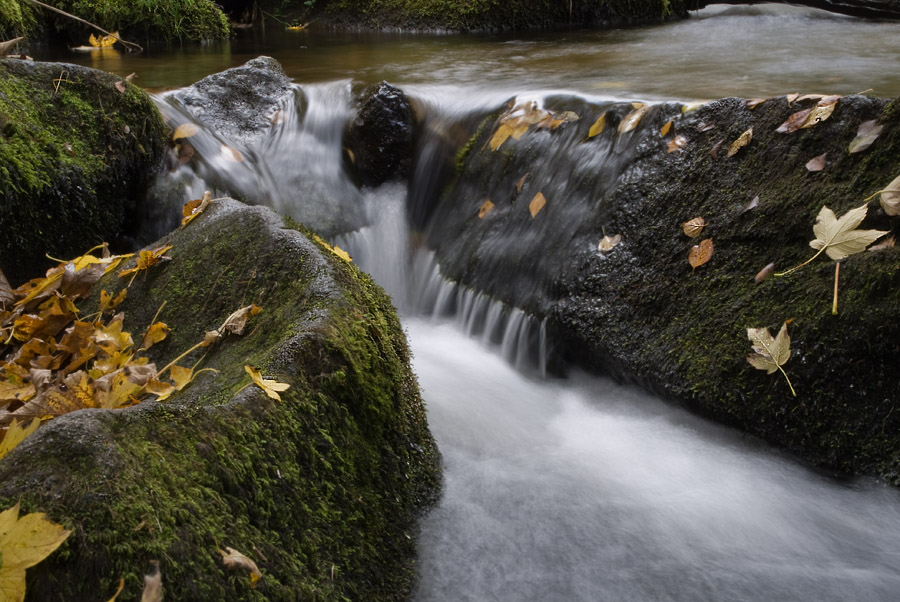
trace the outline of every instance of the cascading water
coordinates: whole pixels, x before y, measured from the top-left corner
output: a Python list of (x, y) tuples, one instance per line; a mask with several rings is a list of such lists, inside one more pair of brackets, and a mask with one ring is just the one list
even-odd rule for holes
[[(356, 208), (361, 229), (332, 239), (392, 295), (407, 328), (432, 427), (445, 459), (445, 492), (439, 506), (423, 519), (420, 540), (420, 579), (414, 598), (419, 602), (685, 600), (896, 601), (900, 585), (900, 498), (896, 491), (866, 480), (842, 484), (818, 475), (740, 435), (672, 408), (644, 393), (597, 377), (574, 373), (566, 380), (543, 379), (550, 351), (544, 324), (526, 313), (443, 279), (434, 256), (407, 225), (411, 203), (419, 206), (440, 188), (440, 181), (428, 181), (441, 162), (438, 146), (466, 116), (465, 108), (435, 101), (434, 91), (419, 87), (419, 102), (437, 135), (423, 144), (413, 193), (398, 182), (359, 191), (342, 170), (341, 131), (352, 114), (347, 81), (302, 86), (263, 142), (243, 145), (204, 128), (194, 139), (203, 158), (195, 172), (181, 165), (167, 182), (195, 199), (207, 183), (266, 204), (302, 220), (313, 207)], [(191, 120), (176, 104), (160, 99), (171, 119)], [(236, 164), (221, 145), (236, 149), (244, 159)], [(501, 97), (489, 101), (499, 108)]]

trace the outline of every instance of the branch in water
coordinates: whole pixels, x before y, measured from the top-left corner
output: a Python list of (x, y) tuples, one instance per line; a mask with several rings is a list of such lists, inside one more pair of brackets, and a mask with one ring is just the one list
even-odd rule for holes
[(143, 49), (139, 44), (126, 41), (117, 36), (90, 22), (52, 6), (46, 4), (37, 0), (27, 0), (34, 4), (60, 14), (80, 22), (92, 27), (107, 35), (112, 37), (125, 46), (129, 53), (133, 47), (142, 53)]

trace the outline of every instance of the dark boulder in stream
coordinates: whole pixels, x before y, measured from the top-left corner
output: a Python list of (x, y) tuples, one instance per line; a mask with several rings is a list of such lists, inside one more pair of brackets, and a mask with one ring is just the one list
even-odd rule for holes
[[(28, 600), (94, 601), (111, 597), (122, 577), (126, 599), (138, 599), (150, 561), (159, 561), (166, 600), (406, 600), (413, 583), (416, 516), (436, 498), (440, 484), (438, 452), (426, 424), (423, 403), (411, 368), (406, 340), (386, 294), (366, 275), (285, 222), (269, 209), (216, 200), (195, 222), (158, 242), (172, 246), (169, 260), (136, 277), (123, 304), (126, 331), (140, 333), (157, 317), (172, 327), (169, 336), (146, 353), (160, 367), (193, 346), (238, 308), (253, 302), (263, 308), (240, 335), (234, 334), (178, 362), (189, 367), (203, 355), (194, 381), (166, 402), (148, 401), (120, 410), (84, 409), (51, 420), (0, 461), (0, 509), (21, 501), (23, 512), (41, 511), (73, 532), (60, 550), (28, 571)], [(247, 571), (227, 571), (217, 549), (228, 546), (256, 560), (263, 576), (253, 589)], [(290, 385), (276, 402), (251, 382), (244, 365), (258, 367), (266, 377)], [(96, 287), (116, 292), (126, 280), (111, 274)]]
[(377, 186), (389, 180), (409, 178), (412, 163), (414, 124), (414, 115), (409, 101), (401, 90), (384, 81), (368, 87), (362, 92), (356, 117), (349, 126), (345, 135), (346, 144), (352, 154), (352, 162), (362, 183), (366, 185)]
[[(836, 262), (824, 254), (791, 274), (754, 281), (768, 263), (783, 272), (813, 257), (814, 223), (825, 205), (840, 217), (886, 186), (900, 173), (900, 101), (853, 96), (838, 99), (800, 98), (773, 97), (759, 105), (733, 97), (690, 108), (674, 103), (635, 108), (631, 103), (593, 104), (573, 97), (549, 97), (541, 105), (511, 105), (485, 118), (458, 157), (458, 174), (434, 210), (428, 237), (448, 277), (543, 318), (563, 359), (639, 384), (667, 398), (789, 450), (812, 463), (836, 472), (873, 474), (900, 485), (900, 413), (896, 409), (900, 367), (900, 252), (888, 234), (877, 240), (887, 245), (843, 258), (836, 286)], [(768, 328), (774, 336), (785, 323), (791, 339), (790, 359), (783, 366), (797, 394), (774, 366), (771, 375), (750, 365), (748, 328)], [(895, 232), (899, 222), (872, 199), (860, 228)], [(689, 263), (691, 248), (708, 238), (714, 254), (695, 270)], [(871, 131), (882, 128), (870, 148), (850, 153), (859, 132)], [(686, 236), (682, 224), (700, 216), (708, 223), (696, 239)], [(797, 124), (781, 127), (792, 115)], [(831, 309), (837, 289), (837, 314)]]

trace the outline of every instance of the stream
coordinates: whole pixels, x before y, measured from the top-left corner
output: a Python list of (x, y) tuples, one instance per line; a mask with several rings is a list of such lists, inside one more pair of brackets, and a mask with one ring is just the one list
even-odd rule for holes
[(515, 309), (443, 281), (431, 253), (414, 245), (406, 221), (407, 186), (394, 184), (358, 191), (338, 167), (342, 127), (351, 114), (352, 87), (387, 79), (423, 105), (430, 120), (450, 122), (475, 109), (497, 106), (513, 95), (574, 94), (590, 100), (695, 100), (735, 95), (751, 98), (791, 92), (843, 94), (872, 90), (878, 96), (900, 96), (900, 24), (873, 22), (791, 7), (762, 6), (710, 8), (683, 22), (614, 31), (576, 31), (511, 35), (422, 35), (268, 31), (266, 38), (243, 37), (226, 44), (129, 55), (113, 52), (57, 57), (125, 75), (137, 71), (139, 85), (160, 92), (158, 103), (170, 115), (179, 110), (165, 93), (263, 54), (275, 57), (310, 99), (305, 119), (238, 169), (209, 162), (206, 173), (177, 172), (186, 199), (199, 197), (209, 177), (242, 178), (273, 208), (289, 214), (297, 210), (297, 192), (285, 184), (286, 168), (302, 175), (305, 196), (325, 204), (352, 195), (366, 208), (368, 226), (336, 241), (392, 295), (409, 335), (432, 429), (445, 459), (445, 486), (442, 502), (421, 520), (418, 602), (685, 601), (896, 601), (900, 595), (900, 493), (871, 480), (838, 481), (818, 474), (738, 432), (706, 422), (637, 389), (576, 371), (564, 379), (546, 377), (547, 345), (541, 323)]

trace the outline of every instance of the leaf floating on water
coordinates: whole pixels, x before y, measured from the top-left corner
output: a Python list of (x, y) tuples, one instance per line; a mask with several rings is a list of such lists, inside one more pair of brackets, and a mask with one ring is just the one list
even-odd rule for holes
[(782, 372), (794, 396), (796, 393), (786, 373), (782, 367), (790, 358), (791, 354), (790, 345), (790, 338), (787, 331), (787, 323), (784, 323), (777, 336), (773, 338), (767, 328), (747, 328), (747, 337), (751, 342), (754, 353), (750, 354), (746, 359), (754, 368), (765, 370), (769, 375), (777, 370)]
[(198, 133), (200, 129), (196, 124), (188, 122), (178, 126), (173, 133), (172, 140), (176, 141), (180, 139), (192, 137)]
[(606, 126), (606, 113), (604, 112), (592, 125), (589, 131), (588, 136), (589, 139), (594, 137), (602, 133)]
[(745, 213), (757, 207), (759, 203), (759, 196), (757, 195), (742, 209), (741, 214)]
[(93, 48), (106, 48), (111, 47), (116, 43), (119, 36), (118, 32), (113, 32), (112, 34), (99, 37), (93, 34), (90, 34), (88, 42)]
[(543, 192), (538, 192), (529, 205), (529, 211), (533, 220), (539, 212), (545, 207), (546, 203), (546, 199), (542, 193)]
[(709, 224), (700, 216), (687, 221), (682, 224), (684, 233), (691, 238), (695, 238), (700, 235), (704, 227)]
[(482, 219), (491, 213), (495, 206), (488, 198), (481, 206), (478, 212), (478, 218)]
[(758, 284), (762, 282), (774, 274), (775, 263), (770, 263), (758, 272), (754, 278), (755, 283)]
[(664, 137), (668, 134), (671, 129), (673, 124), (673, 120), (668, 120), (662, 127), (660, 131), (660, 136)]
[(601, 252), (607, 252), (611, 250), (620, 243), (622, 239), (621, 234), (617, 234), (611, 237), (605, 234), (598, 246), (598, 250)]
[(868, 149), (880, 135), (883, 130), (883, 125), (876, 125), (876, 120), (870, 120), (861, 123), (858, 129), (857, 135), (850, 143), (848, 149), (850, 154), (861, 152)]
[(813, 228), (816, 238), (809, 243), (811, 247), (824, 252), (833, 260), (839, 260), (862, 251), (870, 244), (889, 232), (876, 230), (856, 230), (857, 226), (862, 222), (867, 213), (868, 205), (864, 205), (848, 211), (838, 220), (831, 209), (825, 206), (820, 210)]
[(668, 142), (667, 147), (667, 152), (671, 153), (679, 151), (683, 149), (687, 142), (687, 140), (683, 135), (678, 135)]
[(634, 130), (644, 116), (649, 110), (649, 105), (638, 103), (633, 103), (633, 106), (638, 105), (634, 110), (624, 117), (618, 127), (618, 133), (623, 134)]
[(900, 215), (900, 176), (898, 176), (884, 189), (880, 192), (880, 205), (887, 215), (893, 216)]
[(259, 370), (248, 365), (245, 365), (245, 370), (251, 377), (252, 381), (262, 389), (268, 397), (276, 400), (281, 401), (281, 396), (277, 393), (283, 392), (290, 388), (290, 384), (281, 383), (271, 379), (267, 379), (263, 378)]
[(727, 155), (729, 157), (733, 156), (743, 148), (747, 146), (751, 142), (753, 134), (753, 128), (751, 127), (741, 134), (729, 147)]
[(263, 576), (255, 562), (240, 552), (230, 547), (226, 547), (226, 551), (218, 549), (223, 558), (223, 563), (225, 567), (232, 570), (248, 571), (251, 583), (251, 588), (255, 588), (257, 581)]
[(826, 161), (827, 153), (823, 153), (823, 154), (816, 157), (807, 162), (805, 166), (808, 171), (813, 172), (818, 172), (823, 170), (826, 166)]
[(811, 113), (812, 109), (805, 109), (794, 113), (774, 131), (777, 133), (782, 133), (786, 134), (795, 132), (802, 127)]
[(714, 252), (714, 246), (712, 238), (702, 240), (699, 245), (694, 245), (689, 252), (689, 263), (692, 268), (692, 273), (697, 268), (707, 263), (711, 258)]
[(745, 106), (749, 109), (752, 110), (758, 106), (768, 101), (768, 98), (758, 98), (754, 99), (748, 99)]

